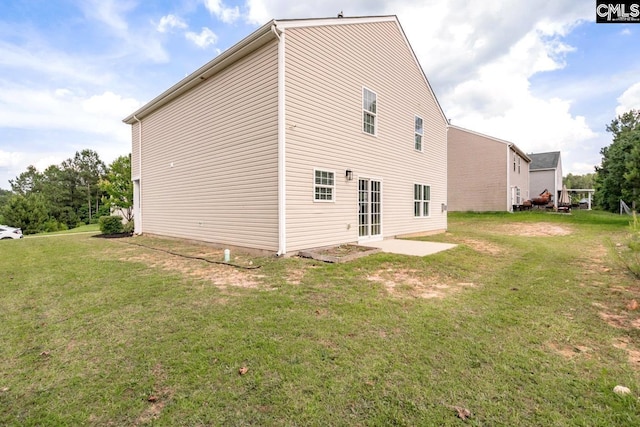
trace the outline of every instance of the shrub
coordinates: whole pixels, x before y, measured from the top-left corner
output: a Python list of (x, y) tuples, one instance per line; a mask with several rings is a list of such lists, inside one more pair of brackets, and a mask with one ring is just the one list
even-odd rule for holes
[(43, 224), (43, 231), (48, 232), (56, 232), (60, 230), (60, 223), (57, 223), (59, 222), (52, 218), (48, 220)]
[(135, 221), (131, 220), (124, 224), (123, 228), (124, 232), (132, 234), (134, 231), (134, 222)]
[(102, 234), (116, 234), (123, 233), (124, 229), (123, 230), (122, 217), (120, 216), (102, 216), (99, 220), (99, 226)]

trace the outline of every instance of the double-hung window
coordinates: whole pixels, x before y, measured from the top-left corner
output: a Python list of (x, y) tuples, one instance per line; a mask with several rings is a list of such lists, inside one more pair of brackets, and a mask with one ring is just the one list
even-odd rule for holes
[(377, 103), (377, 97), (376, 93), (366, 88), (363, 88), (363, 130), (364, 132), (372, 135), (376, 135)]
[(423, 132), (424, 134), (423, 127), (423, 120), (421, 117), (415, 116), (415, 127), (414, 142), (414, 146), (415, 150), (420, 151), (422, 151), (422, 146)]
[(414, 216), (417, 217), (429, 216), (430, 192), (430, 186), (421, 184), (414, 184)]
[(334, 201), (335, 183), (335, 176), (334, 172), (330, 171), (320, 170), (316, 169), (314, 172), (314, 201)]

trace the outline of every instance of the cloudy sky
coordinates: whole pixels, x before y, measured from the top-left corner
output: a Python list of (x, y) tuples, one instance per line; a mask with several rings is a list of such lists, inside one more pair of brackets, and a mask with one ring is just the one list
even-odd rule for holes
[(346, 1), (271, 0), (222, 1), (216, 0), (2, 0), (0, 7), (0, 188), (10, 189), (9, 182), (32, 164), (40, 170), (65, 160), (84, 148), (96, 150), (105, 163), (130, 152), (130, 130), (121, 120), (148, 101), (271, 19), (332, 17), (342, 10), (345, 16), (397, 15), (413, 48), (445, 112), (454, 124), (513, 142), (526, 152), (561, 151), (565, 175), (590, 173), (600, 161), (599, 149), (612, 142), (604, 127), (619, 114), (633, 108), (640, 109), (640, 24), (596, 24), (594, 0), (495, 0), (488, 2), (465, 0), (354, 0)]

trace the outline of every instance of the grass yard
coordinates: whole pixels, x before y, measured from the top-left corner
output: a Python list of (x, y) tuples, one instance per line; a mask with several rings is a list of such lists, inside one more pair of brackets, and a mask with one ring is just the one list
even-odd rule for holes
[[(97, 426), (187, 425), (360, 426), (640, 426), (640, 309), (640, 283), (616, 257), (628, 233), (629, 218), (597, 212), (574, 211), (570, 216), (527, 211), (513, 214), (450, 214), (449, 232), (424, 239), (459, 244), (455, 249), (422, 258), (379, 253), (344, 264), (327, 264), (302, 258), (274, 259), (232, 253), (233, 261), (244, 269), (176, 256), (164, 251), (222, 261), (222, 251), (207, 246), (156, 238), (100, 239), (87, 234), (0, 242), (0, 426), (86, 425)], [(616, 384), (628, 387), (632, 394), (622, 396), (613, 393)]]

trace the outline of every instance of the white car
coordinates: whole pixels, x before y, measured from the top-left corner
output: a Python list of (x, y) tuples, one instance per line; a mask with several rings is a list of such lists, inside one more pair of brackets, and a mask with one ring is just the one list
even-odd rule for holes
[(0, 240), (9, 239), (19, 239), (23, 238), (23, 235), (21, 229), (19, 228), (10, 227), (5, 225), (0, 225)]

